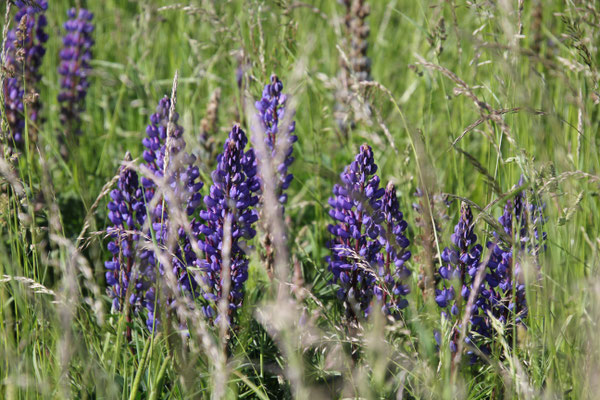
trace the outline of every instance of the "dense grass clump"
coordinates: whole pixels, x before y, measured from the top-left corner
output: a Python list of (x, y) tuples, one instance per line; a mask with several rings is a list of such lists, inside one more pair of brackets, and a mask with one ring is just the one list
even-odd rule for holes
[(131, 399), (254, 398), (405, 398), (414, 399), (595, 398), (600, 370), (600, 348), (596, 324), (600, 317), (599, 252), (600, 248), (599, 167), (600, 98), (598, 46), (600, 14), (594, 1), (438, 1), (312, 0), (307, 2), (238, 0), (60, 2), (29, 0), (4, 2), (0, 119), (0, 398), (127, 398)]

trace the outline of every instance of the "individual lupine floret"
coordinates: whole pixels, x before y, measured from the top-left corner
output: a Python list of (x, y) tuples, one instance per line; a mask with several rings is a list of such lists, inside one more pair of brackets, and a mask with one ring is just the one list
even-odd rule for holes
[(69, 20), (63, 25), (66, 33), (63, 39), (63, 47), (59, 54), (61, 60), (58, 72), (62, 77), (60, 83), (61, 90), (57, 98), (60, 104), (60, 119), (64, 129), (64, 134), (68, 138), (81, 133), (81, 114), (85, 108), (85, 98), (89, 85), (88, 76), (91, 69), (90, 62), (92, 58), (92, 47), (94, 43), (92, 36), (94, 29), (92, 22), (93, 14), (87, 10), (71, 8), (67, 13)]
[[(271, 75), (271, 83), (265, 85), (261, 100), (256, 102), (255, 104), (264, 134), (264, 138), (272, 160), (276, 158), (278, 150), (285, 151), (284, 157), (281, 157), (281, 161), (277, 168), (279, 179), (277, 187), (277, 194), (280, 202), (284, 205), (287, 201), (287, 195), (285, 192), (293, 179), (293, 175), (288, 172), (289, 166), (293, 163), (294, 159), (292, 155), (293, 149), (293, 144), (298, 140), (297, 136), (293, 134), (295, 130), (295, 121), (290, 120), (288, 126), (283, 127), (281, 123), (285, 121), (287, 109), (286, 108), (287, 96), (282, 93), (283, 89), (283, 84), (276, 75)], [(287, 133), (280, 132), (280, 128), (287, 128)], [(280, 142), (285, 139), (285, 143)]]
[(49, 39), (44, 30), (47, 24), (45, 13), (49, 4), (44, 0), (39, 0), (34, 3), (17, 0), (13, 3), (19, 8), (14, 18), (17, 27), (10, 30), (7, 35), (6, 48), (6, 55), (4, 66), (8, 76), (4, 84), (4, 109), (12, 139), (18, 145), (23, 144), (27, 117), (33, 124), (28, 127), (32, 142), (36, 140), (36, 125), (39, 121), (39, 114), (41, 107), (37, 90), (38, 82), (42, 79), (39, 71), (45, 52), (44, 43)]
[[(369, 316), (374, 295), (383, 303), (383, 311), (396, 316), (399, 310), (407, 305), (404, 296), (408, 289), (401, 282), (407, 275), (404, 263), (411, 254), (405, 251), (408, 242), (404, 236), (405, 223), (398, 209), (396, 196), (393, 186), (388, 186), (388, 191), (379, 187), (381, 179), (376, 175), (377, 167), (374, 161), (372, 149), (365, 143), (353, 162), (347, 166), (341, 176), (342, 183), (335, 185), (333, 189), (334, 197), (329, 199), (329, 214), (337, 223), (328, 225), (328, 230), (334, 236), (328, 244), (332, 254), (327, 257), (328, 267), (333, 275), (333, 283), (339, 284), (338, 297), (345, 302), (347, 312), (351, 318), (356, 319)], [(392, 260), (397, 267), (391, 271)]]
[[(482, 266), (481, 262), (482, 246), (477, 243), (477, 236), (474, 232), (474, 220), (472, 212), (468, 205), (462, 204), (460, 218), (451, 237), (453, 247), (446, 247), (443, 251), (441, 257), (444, 264), (439, 269), (439, 274), (441, 278), (441, 288), (435, 290), (437, 304), (442, 310), (442, 316), (452, 327), (451, 336), (449, 344), (452, 353), (456, 352), (462, 327), (460, 323), (466, 310), (467, 303), (471, 292), (474, 288), (476, 274)], [(490, 336), (490, 324), (487, 316), (489, 292), (483, 279), (478, 289), (477, 295), (470, 311), (470, 330), (486, 337)], [(472, 344), (474, 338), (470, 333), (466, 338), (467, 343)], [(487, 346), (479, 346), (480, 350), (487, 351)], [(460, 294), (456, 295), (456, 285), (460, 289)]]
[[(539, 205), (534, 199), (531, 192), (519, 191), (512, 201), (508, 200), (501, 215), (498, 220), (504, 232), (512, 242), (503, 241), (501, 236), (495, 233), (496, 242), (487, 244), (491, 254), (488, 264), (490, 271), (488, 275), (488, 281), (491, 288), (491, 298), (493, 314), (499, 321), (505, 324), (514, 321), (520, 324), (528, 311), (525, 292), (525, 286), (522, 268), (523, 257), (528, 255), (535, 264), (539, 266), (538, 255), (545, 248), (546, 232), (539, 233), (545, 221), (543, 214), (543, 205)], [(521, 178), (516, 188), (523, 186), (523, 178)]]
[(212, 172), (213, 184), (208, 195), (203, 198), (207, 209), (200, 212), (200, 216), (205, 222), (195, 224), (194, 229), (199, 239), (199, 245), (206, 257), (196, 261), (203, 277), (205, 290), (204, 297), (207, 303), (203, 308), (206, 317), (212, 320), (215, 316), (216, 305), (223, 295), (223, 286), (224, 278), (221, 273), (224, 266), (223, 245), (226, 224), (230, 226), (231, 246), (229, 250), (230, 288), (228, 299), (229, 309), (229, 321), (237, 308), (241, 307), (244, 294), (244, 284), (248, 277), (248, 259), (245, 246), (247, 240), (251, 239), (257, 234), (253, 226), (258, 219), (258, 214), (254, 206), (259, 202), (256, 194), (260, 189), (260, 182), (256, 174), (257, 170), (255, 156), (252, 149), (245, 151), (248, 142), (245, 133), (239, 126), (235, 124), (224, 145), (224, 149), (217, 159), (217, 168)]

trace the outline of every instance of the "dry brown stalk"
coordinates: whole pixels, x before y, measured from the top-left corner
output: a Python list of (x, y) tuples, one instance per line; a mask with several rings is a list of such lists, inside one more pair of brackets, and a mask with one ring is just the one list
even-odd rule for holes
[[(200, 143), (204, 153), (203, 158), (207, 164), (214, 163), (212, 160), (216, 160), (216, 153), (218, 149), (216, 136), (218, 132), (218, 115), (221, 96), (221, 88), (216, 88), (213, 92), (207, 105), (204, 118), (201, 121), (201, 126)], [(213, 165), (206, 165), (212, 170)]]
[(356, 103), (356, 98), (354, 94), (356, 82), (371, 81), (371, 59), (367, 56), (368, 40), (370, 29), (366, 19), (370, 13), (369, 4), (364, 0), (342, 0), (346, 10), (344, 19), (345, 37), (342, 48), (338, 46), (340, 53), (340, 70), (338, 76), (338, 86), (336, 94), (336, 103), (334, 116), (342, 133), (346, 134), (348, 129), (352, 128), (360, 117), (362, 105)]

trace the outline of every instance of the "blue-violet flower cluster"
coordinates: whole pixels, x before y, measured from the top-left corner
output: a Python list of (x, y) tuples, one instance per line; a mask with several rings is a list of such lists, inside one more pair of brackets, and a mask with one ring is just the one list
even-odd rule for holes
[(380, 183), (371, 147), (364, 143), (355, 159), (341, 174), (341, 184), (336, 184), (333, 189), (334, 196), (329, 199), (330, 215), (337, 223), (328, 225), (329, 232), (334, 236), (328, 245), (332, 255), (327, 257), (328, 267), (333, 275), (333, 283), (339, 284), (338, 297), (344, 301), (348, 315), (354, 319), (368, 317), (372, 307), (374, 295), (381, 304), (385, 314), (397, 317), (401, 309), (407, 306), (405, 296), (408, 292), (408, 287), (403, 283), (410, 273), (405, 264), (411, 254), (406, 249), (410, 243), (404, 234), (407, 226), (399, 209), (394, 185), (388, 185), (386, 189), (379, 187)]
[[(544, 223), (543, 208), (525, 191), (519, 191), (514, 198), (506, 203), (503, 213), (498, 220), (503, 229), (502, 234), (494, 233), (495, 241), (487, 243), (489, 259), (484, 267), (481, 263), (482, 246), (477, 243), (477, 237), (473, 230), (473, 216), (469, 206), (463, 204), (459, 221), (452, 236), (453, 247), (444, 249), (441, 257), (444, 264), (439, 270), (442, 288), (436, 289), (436, 302), (442, 309), (442, 315), (452, 327), (449, 346), (452, 353), (456, 352), (462, 327), (461, 323), (470, 294), (474, 287), (475, 276), (481, 268), (486, 268), (471, 310), (469, 333), (465, 338), (466, 343), (476, 347), (485, 354), (490, 353), (490, 341), (481, 338), (492, 338), (494, 334), (491, 323), (493, 318), (510, 328), (516, 323), (522, 323), (527, 313), (527, 308), (522, 267), (523, 257), (528, 256), (537, 265), (539, 252), (544, 249), (545, 233), (540, 233)], [(469, 352), (472, 363), (477, 357), (472, 348)], [(505, 335), (509, 340), (512, 334), (509, 328)], [(440, 333), (435, 331), (436, 341), (440, 342)], [(455, 292), (455, 288), (459, 288), (461, 292), (459, 297)], [(523, 185), (522, 179), (516, 188)]]
[(27, 117), (33, 124), (27, 128), (34, 139), (35, 124), (39, 122), (39, 115), (41, 106), (36, 89), (41, 77), (39, 70), (45, 53), (44, 43), (49, 39), (44, 30), (47, 24), (45, 13), (49, 4), (44, 0), (39, 0), (35, 6), (27, 2), (19, 0), (14, 2), (18, 9), (14, 19), (17, 25), (7, 33), (5, 67), (8, 77), (5, 81), (3, 89), (4, 93), (4, 108), (12, 138), (17, 145), (23, 144)]
[[(453, 246), (444, 248), (441, 256), (443, 264), (439, 269), (439, 274), (441, 278), (441, 288), (435, 290), (435, 301), (442, 310), (442, 316), (452, 327), (449, 345), (452, 352), (456, 352), (460, 335), (461, 324), (471, 292), (474, 288), (476, 275), (480, 268), (485, 267), (481, 265), (482, 246), (477, 241), (477, 236), (474, 232), (474, 220), (471, 208), (464, 203), (461, 208), (459, 221), (455, 228), (451, 238)], [(488, 292), (483, 278), (477, 290), (477, 295), (470, 311), (470, 331), (489, 338), (491, 334), (491, 326), (487, 313), (489, 309)], [(474, 338), (470, 332), (466, 337), (467, 344), (473, 344)], [(489, 351), (488, 346), (478, 346), (484, 353)], [(436, 332), (436, 338), (439, 343), (439, 333)], [(461, 291), (457, 295), (456, 288)]]
[(94, 43), (92, 36), (94, 29), (92, 22), (93, 14), (87, 10), (71, 8), (67, 13), (69, 20), (63, 25), (66, 33), (63, 39), (63, 47), (59, 54), (61, 60), (58, 71), (62, 78), (60, 84), (61, 90), (58, 96), (58, 100), (60, 104), (60, 119), (66, 131), (66, 136), (80, 134), (81, 126), (80, 114), (85, 110), (85, 98), (89, 85), (88, 76), (91, 69), (90, 62), (92, 58), (92, 47)]
[(205, 288), (204, 297), (207, 303), (202, 309), (209, 320), (215, 317), (215, 306), (222, 297), (223, 283), (224, 278), (221, 273), (224, 266), (223, 247), (226, 224), (230, 226), (231, 246), (229, 250), (230, 288), (228, 299), (229, 303), (229, 318), (233, 312), (241, 306), (244, 294), (243, 288), (248, 276), (248, 260), (245, 248), (245, 241), (253, 238), (257, 234), (253, 226), (258, 219), (258, 214), (254, 206), (258, 203), (258, 193), (260, 189), (260, 182), (258, 178), (255, 156), (252, 149), (244, 151), (248, 142), (245, 132), (236, 124), (232, 129), (224, 145), (224, 149), (217, 159), (217, 166), (212, 174), (213, 184), (208, 195), (203, 198), (207, 209), (200, 212), (200, 216), (205, 222), (195, 224), (194, 229), (199, 239), (199, 244), (206, 258), (197, 260), (196, 264), (201, 270)]
[[(126, 229), (134, 232), (130, 241), (145, 241), (144, 246), (138, 243), (139, 251), (131, 253), (132, 246), (129, 242), (126, 246), (122, 241), (109, 243), (109, 249), (113, 254), (113, 263), (116, 257), (138, 257), (140, 275), (136, 277), (135, 296), (131, 296), (130, 301), (135, 310), (145, 307), (148, 311), (146, 321), (149, 329), (153, 329), (158, 323), (156, 317), (156, 307), (160, 304), (156, 291), (156, 279), (165, 273), (164, 267), (151, 247), (149, 241), (153, 235), (159, 246), (177, 244), (168, 252), (173, 254), (171, 261), (173, 273), (178, 280), (180, 289), (195, 297), (198, 284), (188, 271), (188, 267), (194, 264), (196, 256), (182, 222), (172, 216), (168, 207), (175, 207), (185, 209), (187, 215), (193, 215), (201, 201), (200, 191), (204, 184), (198, 180), (200, 172), (194, 164), (196, 158), (184, 151), (183, 129), (177, 124), (178, 116), (176, 112), (172, 117), (171, 139), (167, 161), (167, 140), (171, 100), (165, 96), (159, 103), (155, 113), (150, 116), (151, 121), (146, 130), (146, 136), (142, 141), (146, 149), (143, 154), (144, 166), (154, 177), (142, 177), (139, 185), (137, 179), (133, 180), (139, 188), (135, 191), (136, 195), (130, 202), (127, 196), (121, 195), (126, 200), (116, 209), (121, 213), (128, 209), (139, 209), (138, 201), (143, 201), (143, 214), (139, 212)], [(128, 268), (124, 263), (114, 264), (108, 262), (106, 268), (116, 270), (112, 276), (118, 276), (125, 267), (125, 275)], [(111, 292), (113, 297), (126, 289), (120, 288)], [(171, 231), (178, 235), (170, 241), (168, 236)], [(109, 205), (109, 210), (114, 213), (115, 205)], [(114, 287), (114, 281), (110, 280), (107, 275), (109, 285)], [(133, 189), (131, 184), (126, 186), (131, 193)], [(119, 225), (111, 219), (115, 226)], [(133, 259), (128, 261), (133, 264)]]
[[(298, 140), (297, 136), (293, 134), (295, 130), (295, 121), (290, 120), (286, 135), (279, 132), (282, 123), (286, 117), (286, 106), (287, 96), (282, 93), (283, 89), (283, 84), (276, 75), (271, 75), (271, 83), (265, 85), (261, 100), (256, 102), (255, 104), (265, 137), (265, 142), (270, 153), (271, 159), (275, 159), (278, 151), (284, 151), (285, 154), (277, 168), (278, 176), (279, 180), (277, 188), (279, 201), (284, 205), (287, 201), (287, 194), (284, 193), (288, 188), (294, 176), (287, 170), (294, 160), (292, 155), (293, 149), (293, 144)], [(284, 139), (287, 143), (280, 143)]]
[[(174, 254), (171, 260), (172, 272), (178, 281), (179, 288), (193, 297), (197, 295), (197, 283), (187, 268), (195, 263), (196, 256), (184, 226), (187, 222), (171, 215), (175, 209), (183, 209), (188, 216), (192, 216), (200, 205), (203, 182), (199, 181), (199, 168), (194, 165), (196, 158), (184, 150), (186, 145), (183, 135), (183, 128), (177, 124), (179, 116), (175, 111), (170, 117), (171, 99), (165, 95), (159, 102), (155, 113), (150, 116), (151, 123), (147, 126), (146, 136), (142, 141), (145, 148), (143, 153), (144, 165), (155, 178), (142, 177), (141, 181), (145, 191), (145, 198), (148, 205), (154, 205), (149, 211), (150, 225), (158, 245), (176, 245), (168, 250)], [(147, 323), (151, 327), (156, 311), (149, 308)], [(163, 264), (158, 265), (160, 276), (165, 273)], [(178, 237), (168, 238), (169, 232), (174, 232)], [(169, 122), (171, 118), (172, 125), (169, 133)], [(152, 297), (157, 295), (153, 292), (149, 292)], [(161, 182), (166, 187), (160, 187)], [(191, 223), (187, 228), (191, 229)]]
[[(522, 267), (523, 257), (529, 257), (531, 261), (539, 267), (538, 254), (545, 248), (546, 232), (539, 233), (545, 221), (543, 214), (543, 206), (535, 200), (532, 192), (522, 190), (517, 193), (513, 200), (507, 201), (503, 213), (498, 220), (505, 234), (512, 242), (504, 241), (499, 234), (495, 234), (496, 242), (487, 244), (488, 248), (491, 253), (488, 265), (490, 272), (488, 276), (488, 281), (491, 288), (491, 297), (493, 316), (505, 324), (521, 323), (528, 311), (526, 301), (524, 280)], [(518, 183), (517, 188), (523, 186), (523, 177)]]
[[(111, 191), (110, 196), (111, 200), (108, 204), (108, 217), (112, 225), (106, 230), (112, 239), (108, 244), (108, 249), (112, 254), (112, 260), (105, 262), (109, 295), (113, 300), (113, 309), (122, 310), (124, 306), (124, 300), (131, 281), (135, 282), (130, 291), (129, 301), (136, 311), (145, 299), (145, 294), (153, 280), (153, 268), (140, 270), (132, 279), (132, 274), (137, 255), (137, 249), (142, 227), (146, 218), (146, 210), (143, 190), (139, 183), (138, 174), (130, 168), (121, 167), (117, 188)], [(143, 266), (147, 267), (149, 263), (145, 262)]]

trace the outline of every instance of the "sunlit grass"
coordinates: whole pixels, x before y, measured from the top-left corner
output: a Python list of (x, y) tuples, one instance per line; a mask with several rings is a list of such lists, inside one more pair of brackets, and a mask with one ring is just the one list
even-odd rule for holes
[[(332, 0), (292, 1), (127, 1), (80, 1), (93, 12), (96, 26), (93, 67), (82, 136), (65, 161), (59, 153), (58, 56), (68, 2), (50, 1), (47, 49), (39, 95), (43, 108), (37, 143), (25, 147), (18, 160), (0, 159), (0, 398), (207, 398), (220, 391), (227, 398), (468, 398), (592, 398), (597, 391), (600, 357), (597, 329), (600, 289), (597, 283), (600, 217), (597, 137), (600, 130), (597, 45), (599, 13), (585, 8), (586, 2), (527, 2), (519, 12), (519, 2), (371, 1), (369, 46), (373, 83), (354, 86), (354, 96), (370, 105), (372, 113), (344, 136), (334, 119), (336, 80), (345, 51), (344, 8)], [(278, 74), (293, 100), (298, 141), (294, 146), (294, 177), (286, 207), (291, 284), (303, 283), (280, 304), (257, 251), (251, 253), (250, 274), (237, 328), (230, 334), (226, 369), (227, 384), (216, 391), (217, 361), (196, 331), (184, 338), (168, 330), (151, 336), (141, 318), (133, 318), (131, 342), (123, 334), (127, 323), (121, 314), (111, 314), (104, 273), (108, 195), (95, 203), (129, 151), (135, 160), (141, 158), (144, 129), (159, 99), (170, 92), (176, 70), (179, 75), (177, 107), (189, 151), (202, 155), (201, 122), (214, 89), (221, 88), (216, 141), (219, 150), (235, 121), (250, 131), (244, 101), (258, 99), (272, 72)], [(506, 195), (523, 174), (546, 205), (547, 250), (542, 255), (539, 276), (527, 276), (529, 315), (516, 343), (495, 342), (489, 359), (471, 367), (466, 361), (453, 376), (450, 352), (436, 347), (431, 331), (442, 326), (437, 306), (419, 287), (420, 276), (431, 257), (421, 243), (424, 229), (412, 204), (419, 201), (414, 191), (425, 184), (431, 197), (446, 194), (466, 199), (483, 208), (500, 198), (491, 181)], [(324, 259), (327, 253), (328, 198), (345, 165), (351, 162), (363, 141), (372, 145), (381, 176), (396, 183), (411, 242), (411, 292), (402, 323), (390, 326), (375, 318), (356, 330), (347, 323)], [(436, 209), (445, 212), (432, 247), (443, 250), (458, 219), (459, 200), (447, 207), (440, 201)], [(480, 241), (491, 240), (494, 229), (474, 208)], [(484, 211), (496, 220), (503, 210), (502, 200)], [(206, 330), (210, 343), (221, 343), (218, 330)], [(210, 168), (201, 167), (201, 179), (210, 187)], [(238, 70), (245, 74), (241, 92), (236, 81)], [(214, 160), (199, 158), (199, 166), (214, 165)], [(90, 219), (81, 241), (77, 241), (88, 215)], [(260, 233), (252, 244), (260, 251)], [(582, 44), (592, 56), (587, 63)]]

